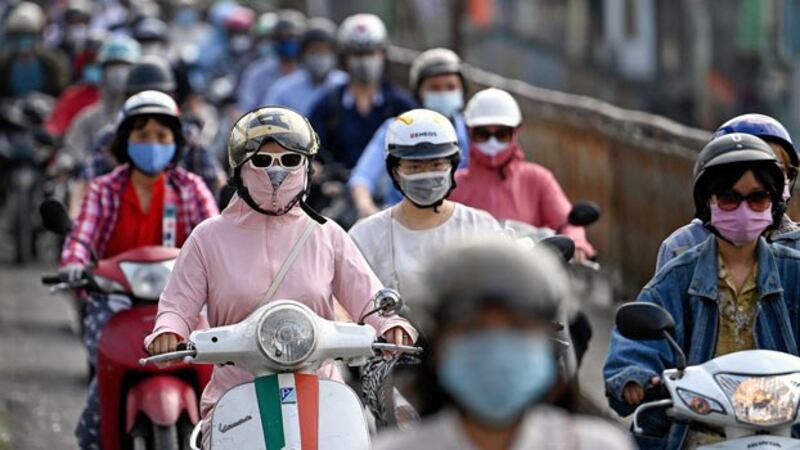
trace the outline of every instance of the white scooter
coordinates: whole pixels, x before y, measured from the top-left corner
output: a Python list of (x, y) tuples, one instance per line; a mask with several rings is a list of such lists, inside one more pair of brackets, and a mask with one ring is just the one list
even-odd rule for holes
[[(212, 416), (205, 419), (211, 421), (211, 449), (216, 450), (241, 450), (245, 449), (296, 450), (310, 448), (322, 450), (368, 450), (371, 444), (367, 418), (357, 394), (344, 383), (318, 378), (314, 372), (326, 363), (342, 361), (352, 366), (364, 365), (377, 352), (387, 351), (420, 354), (421, 348), (376, 342), (376, 331), (367, 325), (329, 321), (319, 317), (311, 309), (299, 302), (291, 300), (278, 300), (262, 306), (241, 323), (193, 332), (183, 350), (141, 359), (140, 365), (182, 359), (199, 364), (235, 365), (250, 371), (255, 377), (254, 381), (233, 387), (218, 400)], [(400, 310), (402, 303), (394, 291), (384, 289), (375, 297), (375, 309), (363, 316), (361, 320), (372, 314), (391, 315)], [(201, 425), (197, 425), (190, 441), (196, 450)]]
[(667, 339), (675, 354), (676, 368), (664, 370), (662, 380), (671, 398), (642, 404), (634, 411), (634, 433), (642, 433), (637, 417), (644, 411), (656, 408), (669, 408), (667, 412), (676, 418), (718, 427), (724, 430), (726, 441), (717, 444), (701, 446), (699, 450), (770, 449), (787, 449), (800, 450), (800, 440), (791, 438), (791, 426), (798, 423), (798, 406), (800, 402), (800, 358), (786, 353), (764, 350), (742, 351), (718, 357), (700, 365), (687, 367), (685, 355), (674, 339), (675, 321), (666, 310), (655, 304), (635, 302), (623, 305), (617, 310), (616, 322), (619, 332), (625, 337), (635, 340)]

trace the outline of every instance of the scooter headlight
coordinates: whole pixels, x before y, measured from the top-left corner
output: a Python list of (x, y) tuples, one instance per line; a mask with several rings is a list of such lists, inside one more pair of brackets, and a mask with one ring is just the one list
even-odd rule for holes
[(285, 305), (268, 311), (263, 315), (258, 326), (257, 334), (260, 348), (264, 355), (276, 364), (287, 368), (298, 366), (308, 358), (316, 347), (316, 333), (314, 324), (311, 317), (300, 308), (290, 305)]
[(800, 374), (794, 374), (775, 376), (757, 377), (722, 374), (716, 377), (717, 381), (730, 400), (737, 420), (747, 424), (759, 426), (775, 426), (788, 424), (794, 422), (797, 412), (800, 395)]
[(174, 259), (157, 263), (138, 263), (124, 262), (120, 263), (120, 268), (127, 280), (130, 286), (134, 297), (149, 300), (158, 300), (161, 293), (165, 287), (174, 265)]

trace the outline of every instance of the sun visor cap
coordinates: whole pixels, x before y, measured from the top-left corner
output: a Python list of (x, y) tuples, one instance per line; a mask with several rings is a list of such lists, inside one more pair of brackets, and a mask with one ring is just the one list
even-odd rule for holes
[(720, 155), (712, 159), (705, 164), (706, 169), (717, 166), (736, 163), (744, 161), (752, 162), (765, 161), (775, 161), (775, 156), (771, 156), (760, 149), (746, 149), (733, 153), (728, 153)]
[(256, 152), (265, 143), (273, 141), (288, 150), (308, 156), (314, 156), (318, 150), (318, 138), (306, 118), (294, 111), (284, 107), (264, 107), (246, 114), (237, 121), (232, 130), (228, 142), (229, 160), (231, 167), (239, 167), (251, 154)]
[(424, 142), (411, 147), (407, 146), (400, 146), (396, 145), (388, 147), (388, 153), (400, 159), (417, 160), (424, 160), (450, 157), (460, 152), (460, 149), (456, 143), (434, 144), (428, 142)]

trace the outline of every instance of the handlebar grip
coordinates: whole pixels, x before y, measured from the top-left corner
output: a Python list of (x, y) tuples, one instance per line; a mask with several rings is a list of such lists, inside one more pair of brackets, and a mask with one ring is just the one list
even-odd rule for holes
[(60, 276), (61, 275), (45, 275), (41, 277), (41, 280), (42, 284), (48, 285), (52, 285), (60, 283), (63, 281)]

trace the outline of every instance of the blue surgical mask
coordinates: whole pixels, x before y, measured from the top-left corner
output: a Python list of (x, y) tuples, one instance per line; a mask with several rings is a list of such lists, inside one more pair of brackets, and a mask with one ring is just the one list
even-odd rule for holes
[(257, 47), (257, 53), (260, 58), (271, 58), (275, 56), (275, 45), (270, 42), (261, 42)]
[(99, 64), (93, 63), (91, 64), (87, 64), (83, 69), (82, 74), (82, 78), (87, 82), (91, 84), (96, 86), (101, 84), (103, 76), (103, 72), (102, 68)]
[(297, 40), (291, 39), (283, 39), (285, 40), (278, 41), (275, 45), (275, 51), (278, 56), (283, 59), (296, 59), (300, 52), (300, 44)]
[(26, 52), (31, 50), (35, 48), (38, 40), (35, 35), (23, 35), (17, 37), (14, 41), (15, 46), (18, 51), (22, 52)]
[(169, 144), (147, 143), (140, 143), (128, 142), (128, 154), (131, 159), (134, 166), (139, 170), (149, 175), (154, 175), (163, 171), (172, 160), (177, 150), (175, 143)]
[(465, 413), (490, 426), (499, 427), (509, 426), (520, 417), (531, 403), (539, 400), (552, 386), (556, 378), (556, 368), (552, 345), (546, 336), (515, 331), (504, 330), (474, 332), (453, 338), (445, 344), (438, 366), (438, 377), (440, 385), (463, 408)]
[(438, 112), (445, 116), (450, 118), (454, 117), (456, 113), (462, 109), (464, 102), (463, 90), (459, 89), (455, 89), (457, 90), (436, 92), (433, 91), (422, 94), (423, 106), (428, 109)]
[(199, 18), (199, 14), (196, 10), (189, 8), (185, 8), (178, 11), (175, 17), (174, 22), (178, 25), (182, 27), (188, 27), (193, 25), (198, 22)]

